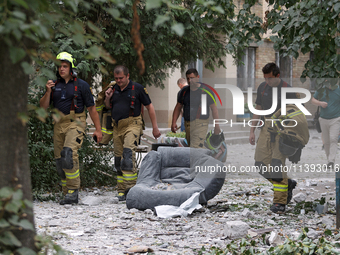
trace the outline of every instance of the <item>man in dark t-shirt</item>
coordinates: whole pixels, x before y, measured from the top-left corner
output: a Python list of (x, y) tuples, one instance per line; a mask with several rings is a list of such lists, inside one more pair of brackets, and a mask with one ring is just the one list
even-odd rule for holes
[[(182, 108), (183, 108), (183, 114), (185, 122), (185, 126), (186, 138), (189, 146), (195, 148), (203, 148), (208, 128), (210, 114), (209, 109), (211, 109), (212, 113), (214, 119), (219, 119), (218, 115), (218, 111), (216, 106), (213, 100), (210, 95), (213, 95), (213, 93), (208, 87), (203, 84), (198, 82), (199, 78), (199, 75), (196, 69), (192, 68), (186, 72), (186, 76), (189, 86), (186, 86), (179, 91), (177, 98), (177, 103), (174, 109), (171, 128), (172, 132), (176, 132), (178, 128), (176, 123), (179, 116)], [(214, 128), (214, 134), (218, 135), (221, 132), (218, 124), (216, 124)], [(202, 104), (202, 94), (206, 94), (207, 99), (204, 106)], [(202, 110), (203, 106), (207, 112), (204, 114), (202, 114)]]

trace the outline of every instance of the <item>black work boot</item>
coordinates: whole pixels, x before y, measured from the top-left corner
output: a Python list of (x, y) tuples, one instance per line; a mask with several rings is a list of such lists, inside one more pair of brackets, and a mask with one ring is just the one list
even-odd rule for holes
[(292, 198), (293, 194), (293, 189), (296, 187), (297, 183), (295, 180), (289, 179), (288, 180), (288, 193), (287, 200), (287, 204), (289, 204)]
[(285, 205), (283, 204), (276, 203), (274, 204), (270, 207), (270, 210), (274, 213), (281, 214), (279, 213), (284, 213), (285, 209)]
[(125, 201), (126, 199), (125, 193), (118, 193), (118, 196), (117, 197), (119, 201)]
[(78, 202), (78, 189), (74, 189), (76, 190), (68, 190), (68, 192), (65, 196), (64, 199), (60, 201), (60, 205), (71, 204), (77, 204)]

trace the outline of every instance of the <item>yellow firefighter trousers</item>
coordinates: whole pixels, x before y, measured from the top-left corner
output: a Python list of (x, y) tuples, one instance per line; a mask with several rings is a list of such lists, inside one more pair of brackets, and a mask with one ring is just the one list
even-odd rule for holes
[(73, 110), (69, 115), (64, 116), (59, 122), (55, 123), (54, 128), (54, 153), (55, 159), (60, 159), (62, 150), (66, 147), (72, 149), (72, 154), (73, 168), (69, 169), (63, 168), (66, 178), (61, 180), (63, 193), (66, 194), (68, 189), (79, 189), (80, 187), (79, 159), (78, 154), (78, 149), (81, 147), (85, 133), (86, 121), (86, 115), (85, 110), (83, 113), (75, 114)]
[(209, 120), (207, 118), (206, 120), (200, 119), (195, 119), (197, 120), (189, 121), (185, 121), (185, 125), (186, 139), (188, 143), (189, 146), (193, 148), (202, 148), (204, 147), (204, 143), (207, 133)]
[(135, 151), (139, 143), (139, 139), (142, 132), (142, 116), (136, 117), (130, 117), (118, 121), (118, 125), (113, 119), (113, 138), (114, 146), (115, 162), (115, 166), (117, 170), (117, 175), (118, 193), (123, 193), (127, 191), (136, 184), (137, 178), (137, 172)]
[(276, 134), (274, 142), (271, 137), (271, 133), (267, 130), (271, 128), (271, 121), (267, 121), (261, 130), (257, 143), (255, 153), (255, 165), (259, 166), (262, 165), (262, 167), (260, 170), (260, 174), (267, 179), (273, 184), (274, 190), (274, 196), (273, 203), (287, 204), (288, 188), (288, 184), (287, 173), (288, 172), (284, 171), (285, 161), (287, 157), (279, 151), (279, 141), (280, 135)]

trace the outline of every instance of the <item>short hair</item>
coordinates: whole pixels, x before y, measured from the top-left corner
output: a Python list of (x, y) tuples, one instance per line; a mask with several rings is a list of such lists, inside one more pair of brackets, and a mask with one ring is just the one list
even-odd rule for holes
[(181, 77), (181, 78), (178, 79), (177, 84), (177, 85), (181, 84), (185, 84), (183, 85), (187, 84), (187, 80), (186, 79)]
[(129, 73), (129, 69), (126, 67), (122, 65), (119, 65), (114, 68), (114, 73), (116, 74), (120, 74), (118, 73), (123, 72), (126, 77)]
[(195, 68), (191, 68), (186, 71), (186, 75), (192, 74), (193, 73), (197, 78), (198, 74), (198, 72)]
[(280, 70), (278, 66), (274, 63), (273, 62), (271, 63), (267, 63), (262, 69), (263, 74), (267, 74), (271, 73), (276, 77), (279, 73), (280, 75)]

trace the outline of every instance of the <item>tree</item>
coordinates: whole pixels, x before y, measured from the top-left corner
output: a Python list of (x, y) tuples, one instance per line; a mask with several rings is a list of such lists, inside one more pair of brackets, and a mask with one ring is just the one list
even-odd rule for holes
[[(235, 7), (232, 0), (220, 0), (212, 2), (185, 0), (163, 1), (158, 0), (138, 1), (126, 0), (123, 5), (101, 5), (94, 3), (91, 11), (80, 9), (76, 20), (91, 22), (102, 29), (105, 42), (99, 44), (115, 59), (117, 64), (124, 64), (129, 68), (131, 79), (137, 81), (146, 86), (163, 87), (163, 82), (168, 73), (168, 69), (180, 68), (184, 69), (187, 64), (198, 59), (204, 60), (205, 66), (213, 71), (215, 67), (225, 66), (222, 58), (231, 53), (235, 58), (239, 57), (236, 53), (237, 48), (242, 53), (242, 48), (247, 46), (251, 41), (260, 40), (260, 34), (262, 30), (260, 19), (250, 12), (251, 4), (247, 4), (242, 12), (236, 15), (234, 11)], [(89, 78), (104, 74), (103, 79), (103, 84), (108, 84), (113, 76), (113, 65), (97, 59), (86, 61), (88, 67), (85, 76)], [(131, 39), (132, 24), (135, 19), (134, 6), (138, 15), (140, 26), (139, 32), (143, 50), (142, 53), (145, 69), (142, 74), (136, 62), (140, 57), (135, 49), (136, 41)], [(86, 47), (93, 44), (91, 41), (83, 42), (74, 37), (61, 43), (60, 39), (71, 38), (66, 34), (58, 34), (53, 42), (61, 48), (70, 47), (74, 52), (82, 43), (86, 56)], [(87, 28), (86, 32), (91, 33)]]
[[(58, 3), (50, 2), (43, 0), (30, 0), (26, 1), (3, 1), (0, 6), (0, 75), (3, 80), (0, 85), (3, 97), (0, 103), (0, 119), (1, 123), (0, 132), (0, 188), (8, 187), (18, 191), (22, 189), (23, 199), (28, 202), (24, 204), (5, 204), (10, 200), (0, 200), (1, 207), (0, 216), (2, 230), (0, 234), (0, 252), (7, 250), (18, 252), (23, 249), (37, 250), (34, 238), (34, 228), (27, 227), (26, 221), (15, 216), (19, 206), (27, 206), (32, 199), (31, 192), (31, 185), (27, 144), (27, 129), (25, 125), (27, 118), (27, 100), (29, 76), (34, 71), (30, 64), (32, 60), (39, 62), (39, 57), (52, 58), (48, 51), (42, 52), (38, 51), (37, 45), (45, 46), (55, 31), (51, 27), (57, 23), (62, 23), (64, 19), (69, 19), (73, 17), (67, 11), (62, 15), (63, 8), (67, 7), (76, 12), (77, 8), (74, 1), (63, 1), (63, 6)], [(25, 214), (20, 214), (20, 217), (25, 217), (33, 226), (33, 208), (28, 207)], [(9, 221), (19, 227), (11, 232), (5, 231)], [(99, 55), (110, 60), (103, 50)], [(9, 189), (1, 189), (3, 195)]]
[(271, 39), (274, 43), (274, 48), (285, 56), (289, 55), (298, 58), (300, 51), (304, 54), (313, 51), (314, 55), (313, 59), (308, 61), (302, 74), (302, 80), (308, 77), (316, 80), (318, 88), (322, 88), (325, 84), (326, 77), (333, 85), (338, 83), (340, 75), (340, 56), (339, 52), (340, 44), (340, 39), (339, 35), (340, 29), (340, 2), (336, 0), (304, 0), (300, 1), (294, 0), (287, 1), (279, 0), (269, 0), (272, 10), (266, 14), (267, 21), (265, 25), (267, 29), (271, 29), (276, 35), (271, 36)]
[[(114, 64), (112, 56), (131, 67), (132, 73), (137, 74), (136, 63), (138, 57), (140, 62), (144, 42), (145, 73), (141, 72), (137, 80), (150, 84), (155, 81), (158, 85), (164, 76), (164, 69), (177, 67), (197, 58), (205, 59), (209, 68), (223, 65), (221, 58), (233, 47), (225, 48), (225, 40), (220, 35), (234, 36), (226, 32), (234, 31), (238, 34), (237, 22), (231, 21), (234, 17), (232, 0), (207, 1), (189, 1), (148, 0), (144, 2), (124, 2), (120, 0), (109, 0), (105, 2), (98, 0), (66, 0), (60, 1), (38, 0), (16, 0), (0, 2), (0, 76), (3, 80), (0, 86), (3, 97), (0, 103), (1, 116), (0, 142), (0, 188), (11, 187), (15, 190), (22, 189), (25, 201), (32, 202), (30, 176), (27, 146), (27, 89), (30, 79), (35, 76), (39, 84), (44, 85), (54, 74), (55, 69), (46, 68), (45, 63), (56, 63), (55, 54), (60, 50), (73, 49), (80, 54), (75, 58), (89, 59), (81, 63), (81, 70), (90, 77), (98, 73), (108, 73), (113, 68), (106, 63)], [(37, 250), (34, 243), (34, 230), (26, 226), (17, 217), (15, 223), (19, 225), (18, 230), (13, 232), (12, 245), (0, 245), (0, 253), (6, 248), (15, 253), (24, 248)], [(26, 217), (33, 224), (33, 209), (28, 207)], [(47, 113), (38, 108), (35, 108), (39, 118), (45, 118)], [(238, 47), (246, 44), (246, 40), (236, 39)], [(133, 25), (134, 42), (130, 41), (131, 22)], [(0, 232), (0, 244), (7, 242)], [(9, 216), (0, 211), (0, 220)], [(143, 70), (143, 63), (139, 62), (139, 70)], [(138, 18), (142, 24), (139, 31)], [(136, 45), (137, 53), (131, 49)], [(250, 14), (247, 8), (244, 14)], [(2, 206), (4, 201), (0, 201)]]

